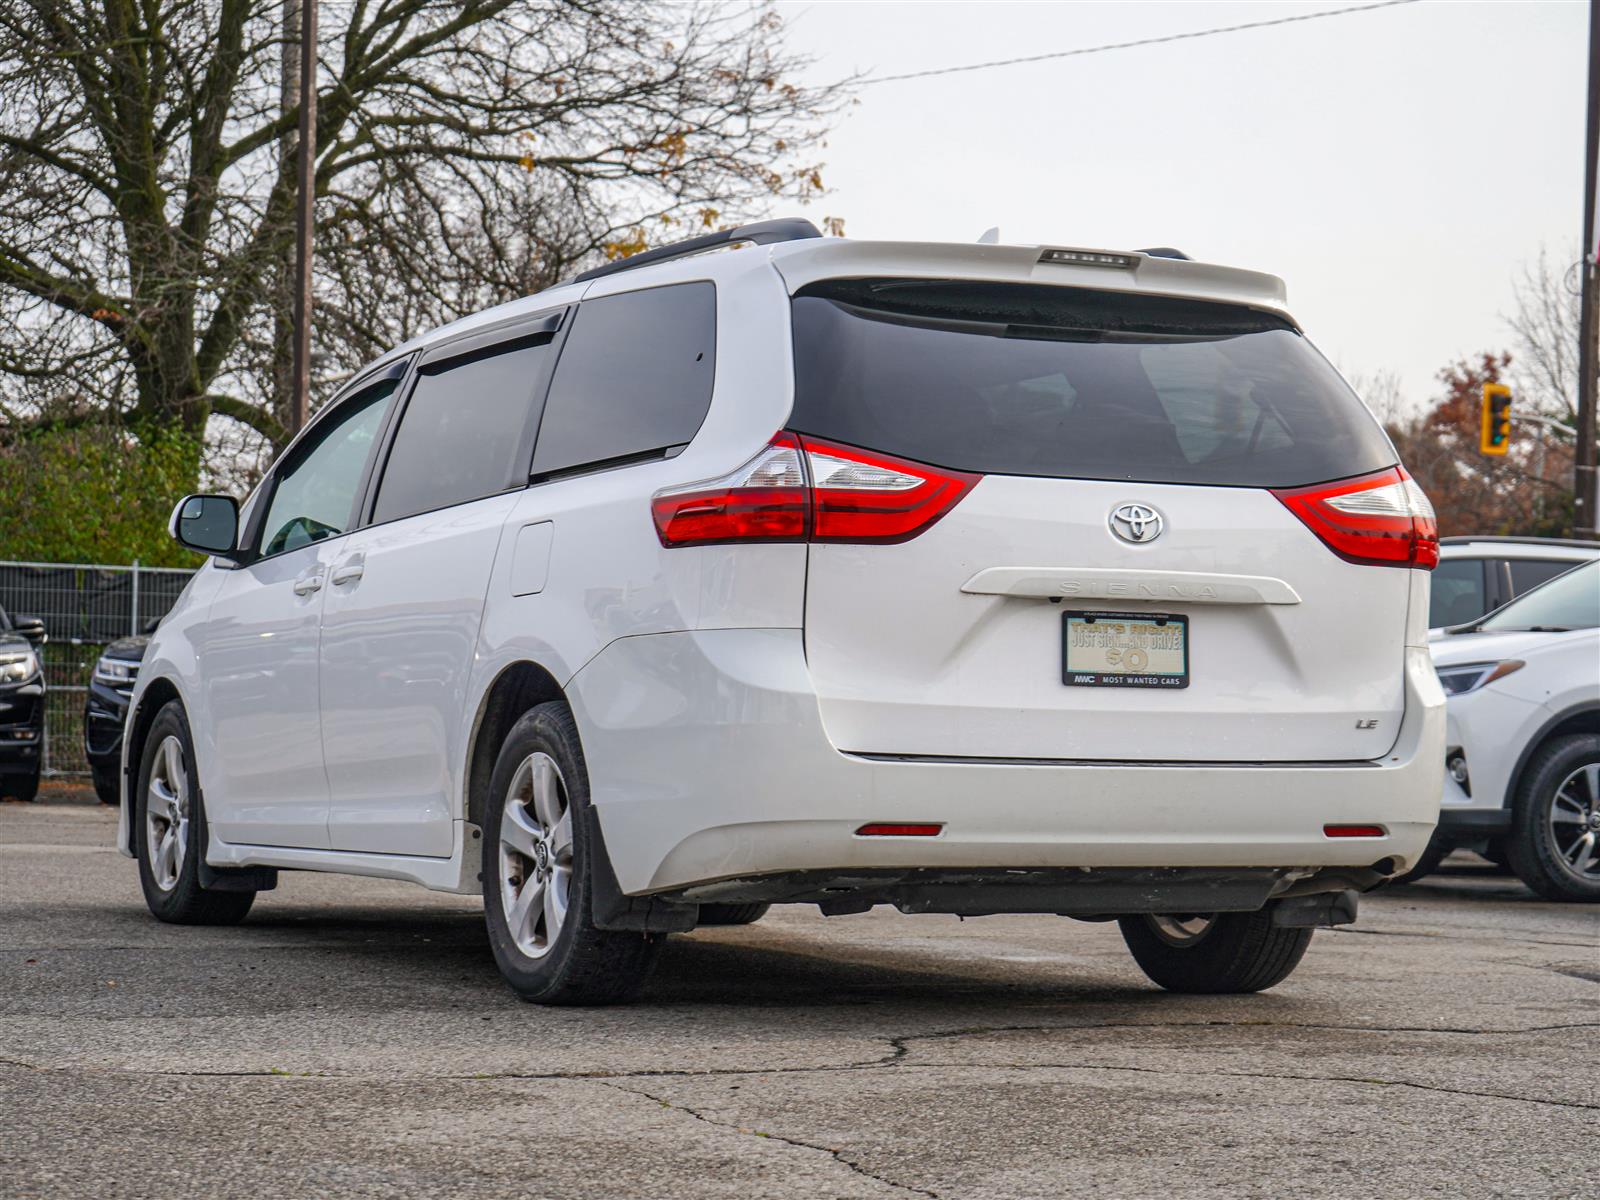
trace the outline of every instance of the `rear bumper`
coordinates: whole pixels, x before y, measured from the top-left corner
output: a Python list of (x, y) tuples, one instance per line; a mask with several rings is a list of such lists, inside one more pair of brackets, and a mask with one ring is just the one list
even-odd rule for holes
[[(823, 731), (798, 629), (699, 631), (618, 639), (582, 669), (567, 689), (583, 739), (594, 801), (620, 887), (626, 894), (670, 893), (710, 883), (779, 873), (889, 869), (1272, 868), (1366, 867), (1390, 858), (1402, 870), (1419, 857), (1438, 819), (1444, 742), (1443, 701), (1425, 648), (1406, 651), (1406, 717), (1392, 751), (1377, 762), (1326, 764), (1156, 764), (870, 758), (837, 752)], [(938, 837), (857, 837), (865, 822), (929, 822), (944, 826)], [(1328, 839), (1322, 827), (1333, 823), (1379, 824), (1382, 837)]]

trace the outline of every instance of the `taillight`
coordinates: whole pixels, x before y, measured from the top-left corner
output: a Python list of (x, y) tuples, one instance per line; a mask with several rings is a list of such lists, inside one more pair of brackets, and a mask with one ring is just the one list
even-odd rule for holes
[(652, 514), (663, 546), (772, 541), (801, 542), (897, 543), (916, 537), (943, 516), (975, 485), (980, 476), (936, 468), (878, 453), (785, 432), (776, 435), (762, 452), (726, 477), (661, 491), (652, 498)]
[(658, 492), (652, 499), (652, 513), (663, 546), (764, 541), (804, 541), (810, 529), (810, 505), (798, 437), (781, 432), (749, 462), (723, 478)]
[(1435, 513), (1430, 501), (1402, 467), (1394, 467), (1371, 475), (1335, 483), (1272, 491), (1275, 496), (1340, 557), (1355, 563), (1432, 569), (1438, 564), (1439, 554)]

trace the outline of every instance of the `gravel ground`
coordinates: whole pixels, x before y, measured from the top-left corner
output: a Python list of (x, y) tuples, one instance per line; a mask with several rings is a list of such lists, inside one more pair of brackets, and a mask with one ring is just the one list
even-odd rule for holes
[(115, 817), (80, 790), (49, 788), (36, 805), (0, 803), (0, 1196), (199, 1196), (846, 1197), (1150, 1197), (1594, 1196), (1600, 991), (1600, 912), (1548, 903), (1466, 855), (1426, 882), (1365, 898), (1357, 927), (1319, 932), (1301, 969), (1279, 989), (1254, 997), (1171, 997), (1146, 984), (1112, 927), (1048, 917), (819, 916), (813, 908), (777, 909), (758, 925), (673, 937), (643, 1002), (620, 1010), (546, 1010), (519, 1003), (499, 981), (486, 945), (479, 902), (379, 881), (289, 873), (237, 929), (163, 927), (145, 914), (133, 864), (111, 849)]

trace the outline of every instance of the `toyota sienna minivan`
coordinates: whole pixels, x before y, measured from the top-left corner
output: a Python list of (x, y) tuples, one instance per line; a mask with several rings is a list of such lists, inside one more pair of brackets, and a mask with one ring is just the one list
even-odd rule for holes
[(482, 896), (495, 960), (520, 996), (548, 1003), (616, 1002), (639, 992), (668, 932), (757, 919), (771, 903), (814, 903), (825, 913), (1047, 914), (1118, 923), (1135, 960), (1153, 981), (1174, 991), (1243, 992), (1276, 985), (1300, 962), (1314, 928), (1354, 921), (1357, 894), (1411, 868), (1427, 844), (1440, 804), (1444, 701), (1427, 652), (1428, 572), (1439, 554), (1432, 511), (1375, 419), (1300, 331), (1276, 277), (1190, 261), (1177, 252), (845, 241), (791, 219), (760, 223), (644, 253), (401, 345), (353, 378), (282, 455), (242, 510), (227, 496), (188, 496), (173, 511), (174, 536), (211, 556), (148, 645), (125, 727), (119, 848), (137, 860), (148, 907), (166, 922), (234, 923), (283, 870), (342, 871)]

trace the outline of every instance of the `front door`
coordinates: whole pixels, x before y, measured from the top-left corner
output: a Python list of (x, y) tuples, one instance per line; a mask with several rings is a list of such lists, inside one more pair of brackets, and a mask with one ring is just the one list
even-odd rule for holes
[(328, 790), (323, 760), (318, 703), (320, 619), (331, 566), (345, 541), (395, 379), (368, 387), (342, 402), (297, 443), (268, 479), (246, 532), (258, 552), (248, 564), (225, 572), (199, 639), (204, 681), (204, 711), (196, 715), (209, 825), (222, 841), (241, 844), (327, 849)]

